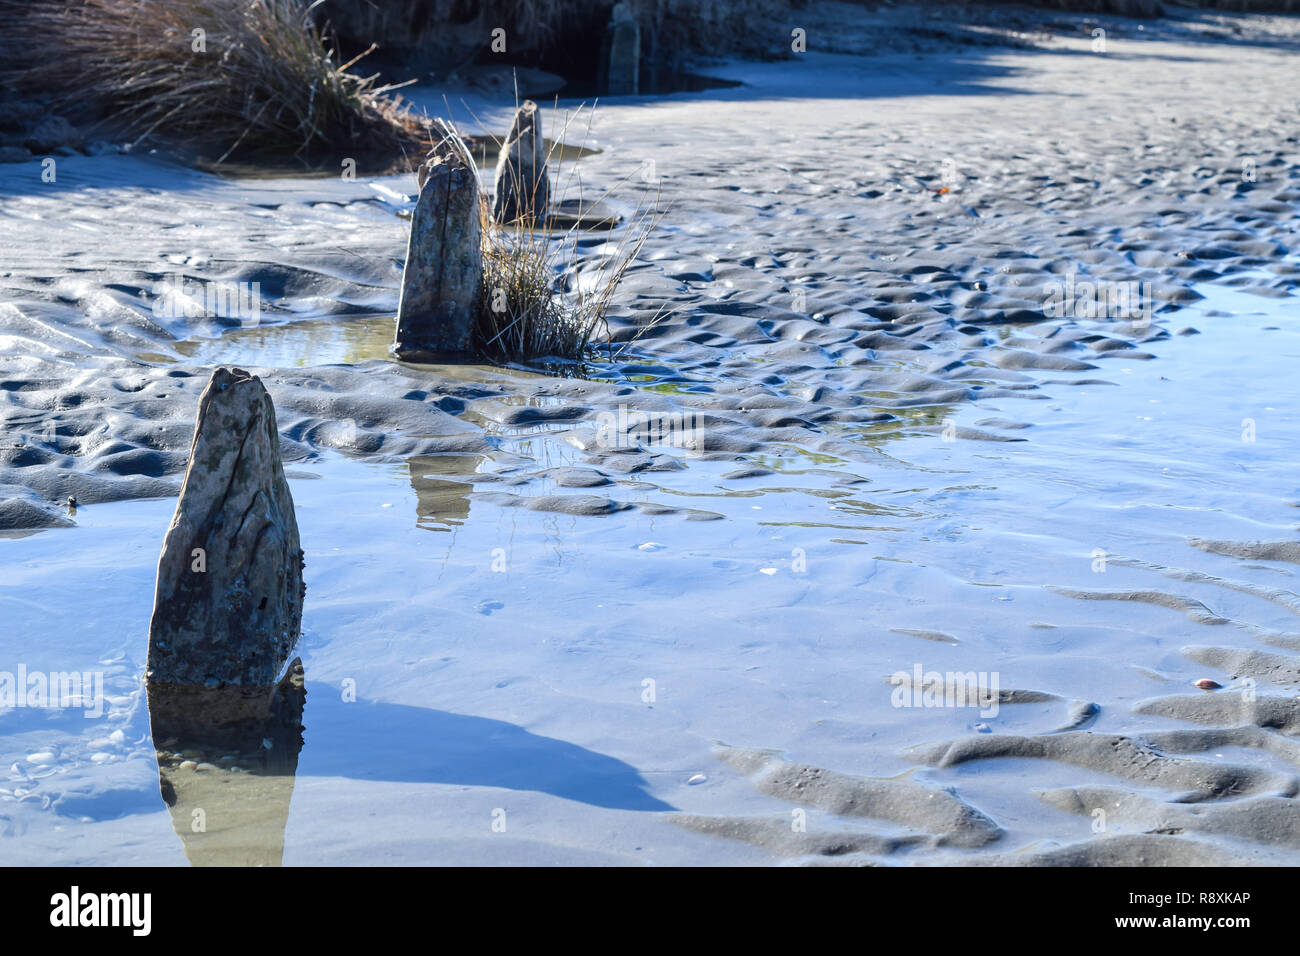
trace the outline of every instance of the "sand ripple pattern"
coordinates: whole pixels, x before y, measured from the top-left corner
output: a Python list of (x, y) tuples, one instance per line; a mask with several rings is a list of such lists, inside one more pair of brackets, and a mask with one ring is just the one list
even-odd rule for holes
[[(998, 693), (1017, 726), (1004, 732), (908, 731), (904, 772), (871, 776), (789, 758), (764, 739), (717, 751), (726, 771), (781, 808), (763, 816), (708, 812), (666, 816), (688, 830), (760, 846), (780, 862), (865, 864), (1208, 865), (1298, 861), (1300, 626), (1256, 623), (1259, 604), (1296, 617), (1294, 528), (1270, 527), (1260, 540), (1224, 533), (1225, 512), (1250, 503), (1185, 510), (1184, 555), (1107, 557), (1142, 585), (1083, 588), (1076, 579), (1026, 584), (1003, 571), (1024, 541), (994, 539), (983, 563), (950, 571), (937, 557), (975, 533), (970, 512), (994, 478), (947, 479), (891, 456), (894, 438), (945, 434), (979, 443), (992, 471), (1037, 442), (1035, 424), (1005, 410), (1017, 398), (1047, 409), (1068, 390), (1122, 388), (1126, 369), (1159, 363), (1205, 283), (1219, 281), (1273, 303), (1296, 288), (1300, 163), (1295, 126), (1297, 28), (1255, 45), (1207, 44), (1189, 85), (1180, 47), (1153, 47), (1099, 60), (1081, 47), (1039, 74), (1005, 56), (962, 57), (945, 77), (911, 57), (868, 62), (848, 58), (718, 102), (692, 98), (613, 111), (601, 134), (612, 148), (583, 162), (591, 188), (603, 190), (654, 157), (666, 214), (621, 288), (609, 329), (618, 352), (567, 378), (520, 370), (415, 368), (378, 360), (256, 369), (274, 397), (286, 462), (308, 462), (330, 453), (409, 464), (423, 519), (437, 518), (451, 473), (486, 504), (613, 523), (650, 512), (730, 527), (700, 503), (635, 500), (634, 490), (713, 466), (734, 495), (789, 490), (774, 462), (793, 448), (812, 461), (795, 481), (824, 511), (801, 524), (871, 549), (873, 562), (835, 613), (935, 652), (963, 652), (995, 601), (963, 603), (977, 590), (1059, 613), (1070, 625), (1022, 614), (1000, 645), (1075, 668), (1049, 684)], [(72, 524), (58, 503), (70, 495), (85, 503), (176, 494), (206, 369), (187, 360), (186, 343), (241, 331), (239, 316), (174, 317), (152, 307), (168, 279), (259, 283), (266, 329), (312, 319), (350, 323), (395, 311), (406, 224), (365, 185), (315, 180), (232, 183), (135, 157), (67, 158), (56, 190), (9, 175), (0, 186), (0, 424), (0, 532)], [(643, 447), (606, 449), (595, 439), (600, 414), (619, 408), (699, 417), (706, 441), (698, 460)], [(1153, 299), (1154, 321), (1046, 314), (1045, 289), (1074, 273), (1077, 281), (1143, 283)], [(1085, 686), (1107, 666), (1139, 674), (1159, 689), (1111, 701)], [(1123, 636), (1142, 665), (1077, 649), (1098, 631)], [(597, 269), (607, 233), (585, 239), (567, 281), (579, 287)], [(927, 602), (959, 606), (963, 617), (936, 627), (901, 615)], [(1141, 499), (1156, 480), (1137, 470), (1116, 476), (1114, 499)], [(1012, 819), (1038, 815), (1052, 839), (1018, 840)], [(1086, 484), (1028, 507), (1061, 508), (1093, 491)], [(1191, 692), (1188, 663), (1222, 689)], [(1195, 638), (1165, 647), (1158, 621)], [(870, 486), (902, 475), (888, 496), (869, 496)], [(888, 565), (917, 567), (916, 578), (890, 577)], [(791, 809), (806, 813), (806, 829), (791, 829)], [(995, 796), (1018, 808), (1000, 819)], [(1242, 177), (1244, 150), (1258, 175)]]

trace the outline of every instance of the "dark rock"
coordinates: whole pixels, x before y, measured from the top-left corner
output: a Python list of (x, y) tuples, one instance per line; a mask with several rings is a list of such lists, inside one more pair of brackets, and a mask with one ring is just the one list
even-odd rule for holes
[(24, 140), (23, 145), (35, 153), (49, 153), (61, 147), (70, 147), (78, 150), (84, 143), (84, 137), (63, 117), (48, 114), (32, 128)]
[(22, 139), (30, 127), (40, 120), (45, 111), (39, 104), (11, 100), (7, 95), (0, 97), (0, 134), (7, 140)]

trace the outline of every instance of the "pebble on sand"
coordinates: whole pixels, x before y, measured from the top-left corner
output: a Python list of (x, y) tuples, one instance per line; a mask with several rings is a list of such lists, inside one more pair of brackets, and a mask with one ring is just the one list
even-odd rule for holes
[(1202, 678), (1194, 682), (1194, 685), (1200, 689), (1210, 691), (1219, 689), (1223, 686), (1214, 680), (1207, 678)]

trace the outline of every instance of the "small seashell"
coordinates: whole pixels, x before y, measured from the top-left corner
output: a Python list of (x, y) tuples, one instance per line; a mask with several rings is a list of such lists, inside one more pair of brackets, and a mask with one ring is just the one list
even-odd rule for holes
[(1206, 678), (1205, 677), (1194, 682), (1194, 685), (1200, 689), (1209, 691), (1219, 689), (1223, 686), (1212, 679)]
[(707, 776), (701, 773), (697, 773), (688, 779), (687, 784), (692, 786), (701, 784), (707, 781)]

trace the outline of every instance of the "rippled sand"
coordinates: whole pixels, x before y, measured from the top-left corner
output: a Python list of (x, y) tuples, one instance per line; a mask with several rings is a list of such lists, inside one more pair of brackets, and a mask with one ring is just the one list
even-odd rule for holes
[[(0, 191), (5, 267), (0, 279), (0, 509), (8, 656), (49, 670), (104, 665), (115, 701), (105, 723), (19, 711), (0, 715), (9, 780), (0, 787), (0, 821), (22, 860), (184, 861), (162, 801), (139, 681), (158, 544), (184, 467), (199, 392), (216, 362), (256, 368), (274, 397), (307, 557), (305, 738), (284, 839), (284, 862), (768, 862), (1231, 865), (1300, 859), (1296, 499), (1297, 215), (1300, 190), (1295, 20), (1253, 18), (1235, 43), (1188, 39), (1188, 25), (1113, 22), (1106, 54), (1093, 53), (1086, 33), (1017, 50), (853, 54), (853, 31), (800, 60), (722, 69), (747, 85), (647, 101), (602, 101), (581, 175), (594, 192), (627, 176), (659, 191), (665, 217), (620, 290), (610, 332), (622, 351), (560, 376), (538, 370), (404, 366), (387, 358), (407, 225), (390, 193), (412, 194), (413, 178), (223, 180), (135, 156), (60, 159), (57, 185), (39, 183), (39, 166), (8, 167)], [(172, 276), (259, 284), (266, 305), (258, 321), (157, 316), (150, 295)], [(1140, 284), (1151, 320), (1044, 315), (1045, 290), (1072, 280)], [(621, 409), (698, 423), (702, 442), (608, 448), (599, 428)], [(915, 670), (976, 675), (983, 707), (899, 695), (889, 676)], [(585, 237), (574, 282), (591, 275), (610, 233)]]

